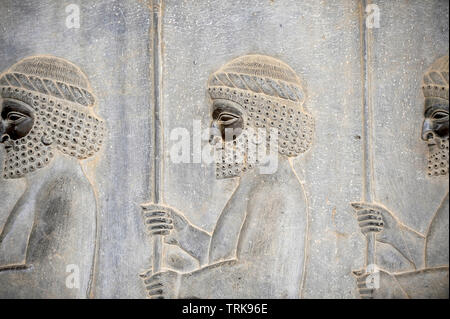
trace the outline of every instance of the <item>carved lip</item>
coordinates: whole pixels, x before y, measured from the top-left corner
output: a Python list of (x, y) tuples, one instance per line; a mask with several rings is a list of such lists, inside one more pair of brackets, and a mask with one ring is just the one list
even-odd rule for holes
[(3, 142), (4, 146), (6, 150), (10, 149), (15, 145), (9, 140), (7, 140)]
[(10, 137), (6, 134), (5, 134), (0, 137), (0, 142), (4, 144), (5, 148), (5, 149), (9, 149), (9, 148), (13, 147), (13, 143), (10, 139)]

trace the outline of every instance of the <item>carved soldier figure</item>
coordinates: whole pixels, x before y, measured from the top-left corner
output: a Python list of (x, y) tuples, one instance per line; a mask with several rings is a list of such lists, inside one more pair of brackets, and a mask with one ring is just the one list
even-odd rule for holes
[(374, 289), (366, 286), (366, 279), (370, 274), (363, 272), (358, 273), (358, 288), (362, 297), (369, 298), (448, 298), (449, 294), (448, 288), (449, 244), (448, 240), (449, 224), (449, 205), (448, 182), (449, 150), (449, 56), (444, 56), (436, 61), (424, 75), (422, 88), (425, 99), (424, 118), (422, 132), (422, 139), (427, 143), (429, 151), (428, 160), (428, 174), (430, 178), (440, 179), (443, 187), (447, 187), (447, 193), (438, 209), (433, 215), (426, 234), (422, 234), (405, 226), (387, 209), (380, 205), (360, 203), (352, 205), (357, 209), (358, 221), (363, 233), (367, 235), (375, 232), (377, 241), (391, 245), (414, 266), (414, 271), (398, 273), (392, 273), (382, 270), (377, 274), (379, 282), (379, 289)]
[[(23, 59), (0, 76), (0, 140), (6, 150), (2, 174), (5, 179), (25, 179), (26, 189), (10, 213), (0, 233), (0, 247), (12, 243), (16, 246), (22, 246), (16, 240), (14, 229), (19, 220), (31, 220), (31, 232), (23, 248), (23, 261), (0, 266), (0, 287), (8, 287), (0, 290), (0, 297), (84, 298), (88, 296), (93, 273), (96, 245), (96, 200), (93, 187), (84, 173), (80, 160), (89, 158), (99, 151), (103, 140), (103, 121), (96, 116), (93, 110), (96, 103), (87, 77), (77, 66), (63, 59), (50, 56), (37, 56)], [(70, 270), (74, 277), (67, 282)]]
[[(248, 55), (236, 59), (228, 63), (210, 77), (208, 87), (212, 103), (212, 130), (219, 133), (211, 139), (213, 143), (219, 139), (219, 147), (234, 149), (234, 157), (226, 151), (216, 158), (217, 178), (239, 178), (239, 185), (222, 212), (212, 234), (190, 224), (182, 214), (169, 207), (151, 204), (144, 207), (147, 228), (154, 235), (163, 235), (166, 243), (177, 245), (197, 259), (201, 265), (200, 269), (185, 274), (169, 271), (152, 274), (151, 270), (142, 275), (150, 298), (299, 298), (303, 281), (307, 244), (308, 207), (303, 187), (297, 177), (291, 159), (308, 150), (312, 143), (314, 124), (313, 118), (303, 109), (304, 95), (300, 80), (293, 70), (283, 62), (270, 57), (255, 55)], [(277, 156), (278, 166), (272, 174), (262, 174), (258, 169), (264, 164), (257, 160), (251, 161), (252, 156), (246, 147), (257, 142), (247, 134), (249, 128), (265, 131), (277, 130), (278, 148)], [(259, 136), (259, 143), (268, 143), (274, 136), (267, 133), (264, 139)], [(228, 140), (226, 131), (230, 129), (234, 132)], [(237, 160), (240, 154), (243, 161)]]

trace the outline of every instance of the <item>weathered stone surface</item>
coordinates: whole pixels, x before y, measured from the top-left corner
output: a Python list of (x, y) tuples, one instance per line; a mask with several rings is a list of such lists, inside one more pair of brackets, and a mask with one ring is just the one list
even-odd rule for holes
[[(1, 112), (0, 141), (8, 146), (21, 131), (26, 131), (26, 120), (10, 118), (5, 104), (12, 99), (27, 104), (28, 82), (37, 76), (45, 83), (47, 92), (32, 84), (39, 97), (47, 97), (77, 110), (85, 110), (106, 123), (101, 149), (89, 156), (70, 154), (75, 122), (67, 118), (70, 141), (67, 147), (44, 128), (36, 143), (55, 151), (55, 158), (34, 172), (16, 173), (0, 180), (0, 297), (133, 298), (157, 297), (174, 298), (404, 298), (448, 298), (448, 2), (436, 0), (426, 2), (341, 0), (332, 2), (287, 0), (210, 1), (88, 1), (80, 5), (80, 28), (69, 28), (67, 17), (74, 13), (70, 3), (49, 1), (7, 1), (0, 3), (0, 71)], [(225, 128), (258, 129), (259, 138), (272, 126), (280, 130), (278, 149), (271, 158), (277, 169), (265, 174), (263, 164), (253, 163), (248, 149), (244, 162), (225, 161), (225, 167), (203, 160), (210, 143), (210, 123), (220, 136)], [(427, 167), (432, 141), (444, 146), (442, 154), (447, 155), (447, 173), (429, 177)], [(68, 85), (76, 102), (54, 95), (44, 79)], [(244, 130), (230, 146), (253, 145), (251, 134)], [(41, 121), (39, 112), (49, 99), (32, 108), (31, 122)], [(33, 67), (20, 67), (25, 58), (35, 56)], [(441, 138), (431, 139), (423, 126), (425, 116), (431, 132)], [(424, 93), (434, 111), (424, 114)], [(1, 150), (1, 163), (16, 154)], [(7, 88), (25, 90), (25, 95), (8, 93)], [(366, 283), (373, 276), (377, 290)], [(92, 104), (88, 92), (96, 99)]]
[[(148, 199), (151, 163), (148, 159), (151, 152), (151, 75), (150, 31), (151, 15), (146, 4), (135, 1), (103, 1), (87, 2), (80, 6), (80, 29), (68, 29), (65, 25), (68, 14), (65, 10), (70, 3), (49, 1), (24, 1), (19, 3), (14, 1), (3, 1), (2, 6), (1, 38), (3, 44), (0, 54), (2, 72), (24, 57), (45, 54), (61, 57), (78, 65), (88, 77), (97, 100), (96, 113), (105, 121), (108, 133), (101, 151), (93, 160), (81, 161), (96, 193), (98, 226), (98, 253), (95, 270), (95, 285), (92, 290), (93, 296), (104, 297), (138, 298), (146, 296), (138, 275), (151, 253), (151, 246), (146, 236), (139, 205)], [(2, 180), (0, 184), (2, 197), (1, 220), (5, 220), (25, 188), (24, 180)], [(30, 233), (20, 228), (14, 231), (13, 247), (2, 249), (2, 260), (7, 264), (24, 260), (22, 245)], [(21, 289), (37, 297), (41, 296), (41, 290), (36, 291), (25, 285)], [(65, 286), (66, 276), (70, 274), (65, 272), (63, 278), (56, 279), (49, 273), (49, 278)], [(8, 285), (1, 282), (1, 294), (10, 295)], [(32, 214), (27, 218), (28, 223), (33, 220)], [(78, 296), (85, 296), (87, 292), (81, 291)], [(24, 23), (16, 24), (17, 19), (21, 19)], [(49, 291), (49, 296), (60, 297)], [(45, 290), (45, 286), (35, 288)], [(5, 253), (9, 260), (3, 259)], [(74, 248), (79, 245), (74, 241)]]
[[(357, 1), (344, 1), (339, 3), (317, 5), (295, 1), (260, 1), (251, 4), (246, 1), (233, 2), (209, 1), (206, 5), (192, 6), (188, 3), (175, 1), (167, 3), (164, 21), (165, 57), (164, 87), (173, 88), (165, 92), (164, 99), (166, 109), (179, 108), (176, 117), (167, 111), (164, 123), (169, 128), (189, 125), (201, 114), (202, 123), (208, 123), (210, 116), (205, 90), (206, 80), (216, 67), (236, 57), (249, 53), (259, 53), (279, 58), (290, 65), (302, 79), (306, 92), (305, 108), (314, 116), (316, 122), (315, 139), (311, 152), (299, 156), (293, 163), (309, 199), (309, 251), (307, 255), (305, 283), (301, 283), (305, 297), (351, 297), (354, 292), (354, 280), (349, 269), (357, 266), (357, 260), (363, 261), (361, 254), (355, 255), (354, 251), (363, 251), (363, 240), (360, 236), (349, 206), (349, 198), (358, 199), (361, 193), (361, 141), (355, 137), (361, 135), (361, 113), (355, 110), (355, 105), (361, 105), (360, 52), (358, 5)], [(214, 229), (218, 216), (233, 193), (236, 183), (231, 184), (215, 179), (214, 169), (190, 164), (173, 164), (169, 162), (165, 182), (167, 203), (174, 207), (181, 208), (193, 223), (210, 231)], [(340, 78), (340, 85), (336, 88), (336, 77)], [(195, 185), (208, 185), (208, 187), (192, 187)], [(180, 73), (187, 74), (180, 81)]]

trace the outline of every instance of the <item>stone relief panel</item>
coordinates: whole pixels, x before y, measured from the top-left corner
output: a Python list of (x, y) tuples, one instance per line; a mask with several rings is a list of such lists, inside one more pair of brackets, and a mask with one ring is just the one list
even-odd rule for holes
[[(401, 1), (396, 5), (388, 0), (375, 2), (384, 13), (385, 27), (372, 30), (368, 39), (370, 51), (369, 85), (372, 91), (370, 99), (372, 112), (371, 119), (373, 178), (373, 198), (392, 210), (410, 227), (424, 234), (428, 228), (432, 215), (438, 208), (449, 188), (445, 186), (448, 176), (428, 178), (428, 144), (422, 140), (422, 130), (424, 119), (424, 99), (427, 94), (422, 88), (426, 80), (424, 76), (433, 64), (440, 58), (448, 55), (448, 5), (441, 1), (433, 1), (428, 4), (418, 3), (413, 10), (402, 10), (409, 4), (405, 1)], [(405, 145), (404, 150), (397, 145)]]
[[(385, 248), (369, 250), (366, 253), (374, 256), (366, 256), (367, 264), (376, 263), (381, 270), (372, 269), (376, 274), (360, 271), (355, 272), (361, 297), (368, 298), (437, 298), (448, 297), (448, 278), (449, 256), (448, 237), (449, 217), (448, 172), (448, 159), (449, 153), (448, 146), (449, 126), (448, 99), (449, 79), (449, 56), (444, 56), (435, 61), (423, 76), (422, 90), (424, 98), (423, 121), (421, 137), (428, 147), (428, 156), (427, 174), (429, 179), (448, 179), (441, 187), (447, 190), (436, 211), (430, 214), (431, 220), (425, 233), (421, 233), (407, 226), (386, 208), (376, 204), (354, 203), (353, 207), (357, 210), (357, 218), (362, 231), (367, 238), (369, 246), (379, 243), (395, 250), (394, 254)], [(367, 287), (367, 282), (369, 275), (378, 281), (374, 287)]]
[[(440, 1), (413, 4), (414, 9), (402, 10), (407, 8), (408, 2), (373, 1), (384, 14), (383, 19), (385, 26), (377, 29), (368, 29), (366, 33), (368, 66), (366, 79), (368, 91), (367, 98), (367, 166), (368, 176), (365, 188), (368, 194), (363, 202), (355, 205), (360, 225), (367, 234), (366, 265), (373, 264), (373, 270), (380, 270), (380, 275), (369, 274), (370, 279), (377, 279), (381, 288), (363, 287), (368, 274), (357, 273), (363, 297), (386, 298), (428, 298), (435, 297), (448, 298), (448, 220), (448, 156), (447, 152), (448, 120), (448, 4)], [(427, 256), (437, 249), (441, 255), (433, 261)], [(440, 240), (430, 239), (439, 234)]]
[[(61, 220), (48, 224), (59, 226), (53, 231), (61, 239), (46, 246), (51, 251), (58, 247), (60, 256), (56, 255), (53, 260), (54, 271), (43, 271), (27, 281), (17, 281), (17, 287), (9, 289), (11, 282), (6, 276), (16, 276), (10, 271), (0, 271), (0, 297), (38, 297), (145, 298), (146, 292), (138, 275), (151, 254), (152, 248), (146, 236), (139, 203), (147, 201), (150, 192), (153, 115), (150, 39), (149, 32), (152, 22), (151, 6), (146, 2), (134, 1), (84, 1), (79, 4), (79, 28), (67, 27), (73, 11), (66, 8), (74, 2), (46, 0), (40, 1), (6, 1), (1, 1), (0, 20), (0, 71), (14, 76), (11, 81), (25, 84), (16, 87), (6, 78), (12, 89), (26, 90), (26, 85), (34, 88), (31, 100), (16, 103), (19, 107), (27, 103), (32, 107), (37, 103), (38, 110), (32, 109), (41, 127), (32, 131), (38, 134), (48, 133), (49, 140), (36, 136), (38, 146), (54, 155), (45, 166), (20, 178), (5, 179), (2, 172), (0, 179), (0, 231), (6, 235), (0, 246), (0, 268), (25, 264), (27, 247), (33, 258), (41, 260), (46, 252), (39, 249), (30, 250), (32, 227), (36, 212), (49, 212)], [(106, 127), (99, 152), (95, 152), (96, 143), (89, 143), (86, 153), (82, 153), (81, 143), (89, 122), (87, 118), (83, 122), (74, 158), (70, 154), (75, 136), (65, 139), (66, 129), (74, 129), (78, 124), (78, 115), (73, 123), (68, 112), (66, 118), (62, 118), (65, 106), (89, 116), (93, 110), (96, 116)], [(36, 68), (22, 66), (12, 70), (14, 64), (36, 56), (46, 58), (56, 57), (49, 69), (59, 70), (61, 61), (69, 61), (66, 72), (59, 73), (59, 78), (46, 77), (40, 61)], [(53, 115), (47, 119), (50, 100), (54, 102), (53, 113), (59, 110), (58, 123), (66, 120), (61, 132), (59, 126), (55, 129), (56, 135), (51, 135)], [(48, 231), (41, 222), (34, 232), (34, 247), (38, 238)], [(76, 70), (81, 70), (90, 85), (88, 90), (81, 79), (74, 83)], [(12, 147), (8, 154), (1, 143), (0, 163), (15, 152)], [(89, 145), (93, 145), (95, 154), (85, 159), (78, 159), (91, 151)], [(70, 194), (71, 201), (55, 196), (61, 192)], [(63, 97), (62, 110), (57, 109), (58, 93)], [(40, 269), (34, 264), (33, 269), (21, 270), (25, 275)], [(74, 261), (73, 257), (83, 251), (87, 254)], [(95, 106), (83, 89), (95, 97)], [(72, 190), (73, 183), (81, 183), (76, 192)], [(31, 182), (25, 181), (32, 175), (40, 175)], [(40, 198), (37, 204), (24, 198)], [(60, 254), (68, 246), (75, 251)], [(54, 208), (64, 204), (69, 207), (64, 210)], [(92, 256), (94, 247), (97, 251), (94, 262)], [(28, 78), (16, 77), (15, 73), (24, 75)], [(62, 178), (68, 174), (73, 177), (67, 180)], [(75, 279), (79, 273), (79, 286)], [(96, 212), (97, 222), (92, 218)], [(11, 212), (16, 212), (15, 217), (11, 217)]]
[[(297, 298), (354, 298), (359, 297), (352, 271), (364, 263), (365, 242), (359, 228), (348, 199), (359, 199), (362, 192), (362, 156), (361, 152), (362, 120), (361, 107), (362, 93), (359, 27), (359, 1), (336, 1), (323, 6), (307, 1), (252, 1), (236, 1), (230, 2), (216, 1), (193, 5), (177, 1), (166, 1), (163, 16), (163, 88), (163, 103), (166, 159), (163, 174), (163, 197), (166, 204), (181, 211), (192, 224), (212, 234), (221, 215), (238, 187), (239, 178), (217, 179), (215, 162), (207, 163), (193, 156), (184, 162), (174, 163), (171, 148), (180, 141), (179, 135), (169, 136), (174, 128), (185, 128), (190, 134), (192, 142), (190, 148), (193, 153), (206, 148), (209, 142), (206, 135), (199, 144), (194, 136), (202, 134), (212, 121), (212, 102), (206, 84), (214, 80), (210, 75), (226, 73), (225, 82), (234, 80), (227, 75), (237, 73), (232, 71), (216, 72), (228, 69), (227, 63), (248, 55), (264, 55), (288, 65), (300, 79), (305, 109), (314, 119), (315, 125), (313, 143), (309, 150), (290, 160), (305, 194), (298, 194), (294, 188), (288, 192), (300, 202), (305, 197), (309, 213), (305, 259), (304, 280), (297, 282), (300, 290)], [(171, 269), (170, 256), (183, 254), (171, 245), (166, 245), (166, 267)], [(245, 88), (254, 83), (239, 76)], [(190, 265), (184, 269), (176, 268), (181, 273), (193, 271)], [(299, 225), (283, 225), (288, 229)]]
[[(24, 260), (19, 263), (6, 264), (0, 267), (0, 280), (7, 296), (33, 297), (39, 294), (43, 297), (86, 297), (90, 293), (97, 239), (96, 234), (97, 209), (93, 188), (78, 162), (93, 156), (99, 151), (104, 139), (104, 123), (93, 111), (96, 102), (88, 80), (80, 69), (68, 61), (50, 56), (37, 56), (24, 59), (15, 64), (0, 76), (1, 113), (0, 141), (5, 147), (6, 155), (3, 161), (3, 178), (8, 179), (24, 178), (27, 186), (23, 194), (9, 213), (0, 235), (0, 245), (15, 244), (17, 239), (10, 235), (16, 221), (20, 215), (32, 215), (31, 231), (27, 241), (24, 245)], [(67, 289), (62, 285), (48, 285), (49, 276), (64, 277), (66, 273), (66, 265), (77, 264), (80, 269), (80, 289), (72, 294), (67, 295)]]
[[(448, 298), (448, 2), (435, 0), (429, 2), (340, 0), (326, 3), (294, 0), (216, 1), (141, 0), (87, 1), (80, 5), (50, 0), (1, 2), (0, 100), (0, 298), (442, 298)], [(376, 23), (368, 22), (367, 6), (376, 7), (382, 18)]]
[[(307, 237), (308, 207), (304, 189), (292, 165), (291, 158), (305, 152), (312, 146), (314, 126), (314, 120), (303, 108), (305, 97), (300, 80), (292, 69), (284, 63), (274, 58), (258, 55), (248, 55), (236, 59), (228, 63), (210, 77), (208, 84), (208, 91), (212, 102), (211, 115), (211, 131), (214, 135), (208, 140), (213, 144), (218, 143), (223, 152), (215, 158), (216, 174), (217, 179), (240, 177), (238, 185), (219, 217), (212, 234), (191, 224), (184, 215), (169, 207), (150, 204), (144, 206), (145, 223), (153, 236), (163, 236), (168, 244), (176, 245), (196, 259), (201, 267), (193, 272), (182, 274), (172, 271), (165, 271), (154, 274), (151, 270), (142, 276), (150, 297), (177, 298), (224, 298), (231, 296), (238, 298), (298, 298), (304, 279), (305, 258)], [(272, 139), (276, 139), (276, 163), (264, 163), (260, 154), (251, 151), (251, 145), (270, 145)], [(277, 165), (270, 171), (264, 171), (267, 165)], [(235, 135), (227, 138), (227, 130), (233, 130)], [(276, 135), (268, 134), (271, 128), (276, 128)], [(262, 129), (251, 134), (250, 129)]]

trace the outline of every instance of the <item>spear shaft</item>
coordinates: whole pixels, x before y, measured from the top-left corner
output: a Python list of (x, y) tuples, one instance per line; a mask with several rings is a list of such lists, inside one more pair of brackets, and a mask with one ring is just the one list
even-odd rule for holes
[[(363, 201), (367, 203), (372, 203), (373, 199), (373, 189), (372, 180), (373, 176), (372, 163), (371, 140), (372, 126), (372, 104), (371, 87), (372, 83), (371, 78), (371, 70), (369, 65), (368, 65), (371, 59), (371, 29), (366, 24), (364, 12), (371, 0), (362, 0), (361, 17), (362, 20), (360, 25), (361, 29), (361, 38), (363, 54), (362, 65), (363, 63), (363, 122), (363, 145), (364, 143), (363, 160), (364, 181), (363, 190)], [(374, 232), (369, 232), (366, 237), (367, 241), (366, 254), (366, 266), (375, 264), (376, 252), (376, 236)]]
[[(162, 59), (162, 53), (161, 42), (162, 38), (161, 33), (162, 5), (162, 0), (150, 0), (152, 7), (152, 43), (153, 51), (152, 53), (153, 59), (152, 63), (153, 67), (153, 102), (154, 106), (153, 111), (153, 179), (152, 196), (154, 204), (161, 204), (162, 200), (161, 191), (162, 167), (161, 163), (162, 159), (162, 132), (161, 109), (161, 97), (162, 75), (162, 67), (161, 63)], [(161, 266), (163, 242), (161, 235), (155, 235), (153, 238), (153, 273), (157, 273), (161, 270)]]

